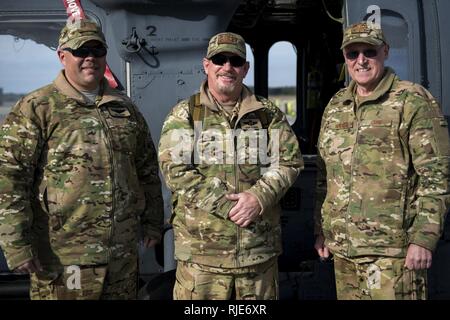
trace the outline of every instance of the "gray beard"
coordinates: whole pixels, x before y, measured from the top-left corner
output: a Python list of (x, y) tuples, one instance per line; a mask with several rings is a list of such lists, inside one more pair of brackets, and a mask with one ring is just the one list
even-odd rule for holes
[(225, 94), (229, 94), (233, 93), (236, 87), (236, 85), (225, 86), (219, 85), (218, 88), (221, 93)]

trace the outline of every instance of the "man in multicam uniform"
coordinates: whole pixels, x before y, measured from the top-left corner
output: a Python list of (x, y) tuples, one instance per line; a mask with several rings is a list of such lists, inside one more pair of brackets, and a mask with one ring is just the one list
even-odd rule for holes
[(128, 299), (136, 297), (138, 228), (140, 223), (146, 247), (154, 245), (161, 236), (163, 210), (156, 152), (143, 116), (125, 95), (109, 87), (103, 76), (106, 64), (106, 43), (101, 29), (89, 19), (67, 24), (62, 30), (59, 39), (58, 56), (64, 68), (53, 83), (31, 93), (20, 100), (9, 114), (0, 130), (0, 244), (4, 252), (10, 269), (23, 273), (31, 273), (31, 287), (30, 294), (32, 299)]
[[(163, 126), (159, 148), (160, 167), (167, 183), (173, 194), (173, 224), (175, 235), (175, 256), (178, 261), (173, 299), (278, 299), (278, 273), (277, 256), (281, 253), (280, 212), (279, 200), (293, 183), (303, 167), (303, 163), (297, 139), (289, 125), (284, 114), (269, 100), (254, 95), (242, 82), (249, 69), (244, 39), (235, 33), (221, 33), (211, 38), (203, 65), (208, 79), (201, 84), (200, 93), (177, 104), (168, 116)], [(264, 159), (269, 147), (270, 159)], [(180, 143), (183, 132), (187, 135)], [(201, 115), (196, 115), (195, 107)]]
[(380, 28), (363, 22), (345, 29), (342, 47), (349, 74), (353, 79), (347, 88), (342, 89), (332, 98), (324, 112), (318, 144), (319, 151), (316, 217), (316, 248), (323, 259), (333, 252), (338, 299), (426, 299), (426, 269), (431, 266), (433, 251), (442, 232), (445, 215), (449, 206), (449, 162), (450, 148), (447, 124), (435, 99), (420, 85), (400, 80), (391, 68), (384, 67), (384, 61), (388, 58), (389, 47)]

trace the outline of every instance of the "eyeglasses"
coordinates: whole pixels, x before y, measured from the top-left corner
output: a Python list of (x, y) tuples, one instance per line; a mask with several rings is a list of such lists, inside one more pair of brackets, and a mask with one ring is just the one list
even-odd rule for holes
[(354, 60), (358, 58), (361, 52), (366, 58), (373, 58), (377, 56), (378, 54), (378, 50), (376, 49), (366, 49), (368, 50), (360, 51), (350, 51), (345, 53), (346, 58), (350, 60)]
[(70, 52), (73, 56), (81, 58), (85, 58), (89, 56), (91, 54), (95, 57), (97, 58), (105, 56), (108, 50), (104, 47), (81, 47), (77, 49), (65, 48), (62, 49), (62, 50)]
[(210, 59), (215, 65), (222, 66), (226, 64), (229, 61), (232, 67), (241, 67), (246, 63), (245, 59), (241, 57), (236, 55), (232, 56), (228, 56), (221, 54), (217, 54), (213, 56)]

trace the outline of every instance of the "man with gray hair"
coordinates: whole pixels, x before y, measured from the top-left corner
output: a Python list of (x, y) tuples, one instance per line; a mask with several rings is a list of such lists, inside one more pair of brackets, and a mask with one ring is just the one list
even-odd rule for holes
[(450, 203), (449, 170), (450, 148), (447, 122), (443, 116), (438, 103), (426, 89), (419, 85), (406, 81), (401, 81), (392, 69), (383, 65), (389, 54), (389, 48), (381, 28), (362, 21), (345, 29), (342, 48), (348, 72), (352, 79), (348, 87), (341, 90), (332, 98), (324, 112), (318, 143), (319, 154), (315, 221), (316, 248), (320, 257), (327, 258), (333, 253), (338, 299), (426, 299), (426, 269), (431, 266), (432, 256), (442, 232), (444, 219)]
[(0, 242), (10, 269), (16, 272), (31, 274), (31, 299), (134, 299), (137, 291), (137, 261), (138, 227), (141, 226), (145, 246), (151, 247), (160, 239), (163, 219), (163, 209), (156, 153), (145, 119), (127, 96), (109, 87), (104, 77), (107, 49), (105, 38), (99, 26), (92, 21), (84, 19), (66, 25), (61, 31), (57, 53), (64, 68), (52, 83), (25, 96), (16, 104), (5, 120), (0, 132)]
[[(269, 100), (254, 95), (242, 82), (250, 67), (246, 57), (245, 40), (239, 35), (225, 31), (211, 38), (203, 65), (207, 78), (200, 87), (200, 92), (177, 104), (167, 117), (162, 129), (159, 151), (160, 167), (168, 186), (172, 192), (173, 211), (172, 218), (175, 236), (175, 255), (178, 262), (174, 292), (174, 299), (278, 299), (278, 273), (277, 258), (281, 251), (280, 209), (279, 201), (295, 180), (303, 166), (298, 142), (283, 113)], [(187, 132), (186, 144), (180, 141), (183, 132)], [(180, 150), (186, 151), (184, 156), (180, 154)]]

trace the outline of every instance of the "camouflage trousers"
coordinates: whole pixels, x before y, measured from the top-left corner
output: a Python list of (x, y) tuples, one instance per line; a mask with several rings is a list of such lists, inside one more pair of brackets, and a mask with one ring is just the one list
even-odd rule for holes
[(253, 266), (238, 268), (219, 268), (196, 264), (182, 261), (178, 261), (176, 273), (176, 281), (173, 294), (174, 300), (227, 300), (231, 299), (242, 300), (277, 300), (279, 295), (278, 292), (278, 270), (277, 257), (266, 262)]
[(31, 274), (31, 279), (30, 296), (32, 300), (93, 300), (136, 299), (137, 295), (137, 259), (136, 257), (110, 261), (108, 265), (77, 266), (45, 266), (45, 271)]
[(427, 296), (427, 270), (410, 270), (404, 267), (405, 258), (379, 257), (368, 257), (353, 259), (349, 259), (338, 255), (334, 255), (334, 262), (337, 296), (338, 300), (425, 300)]

